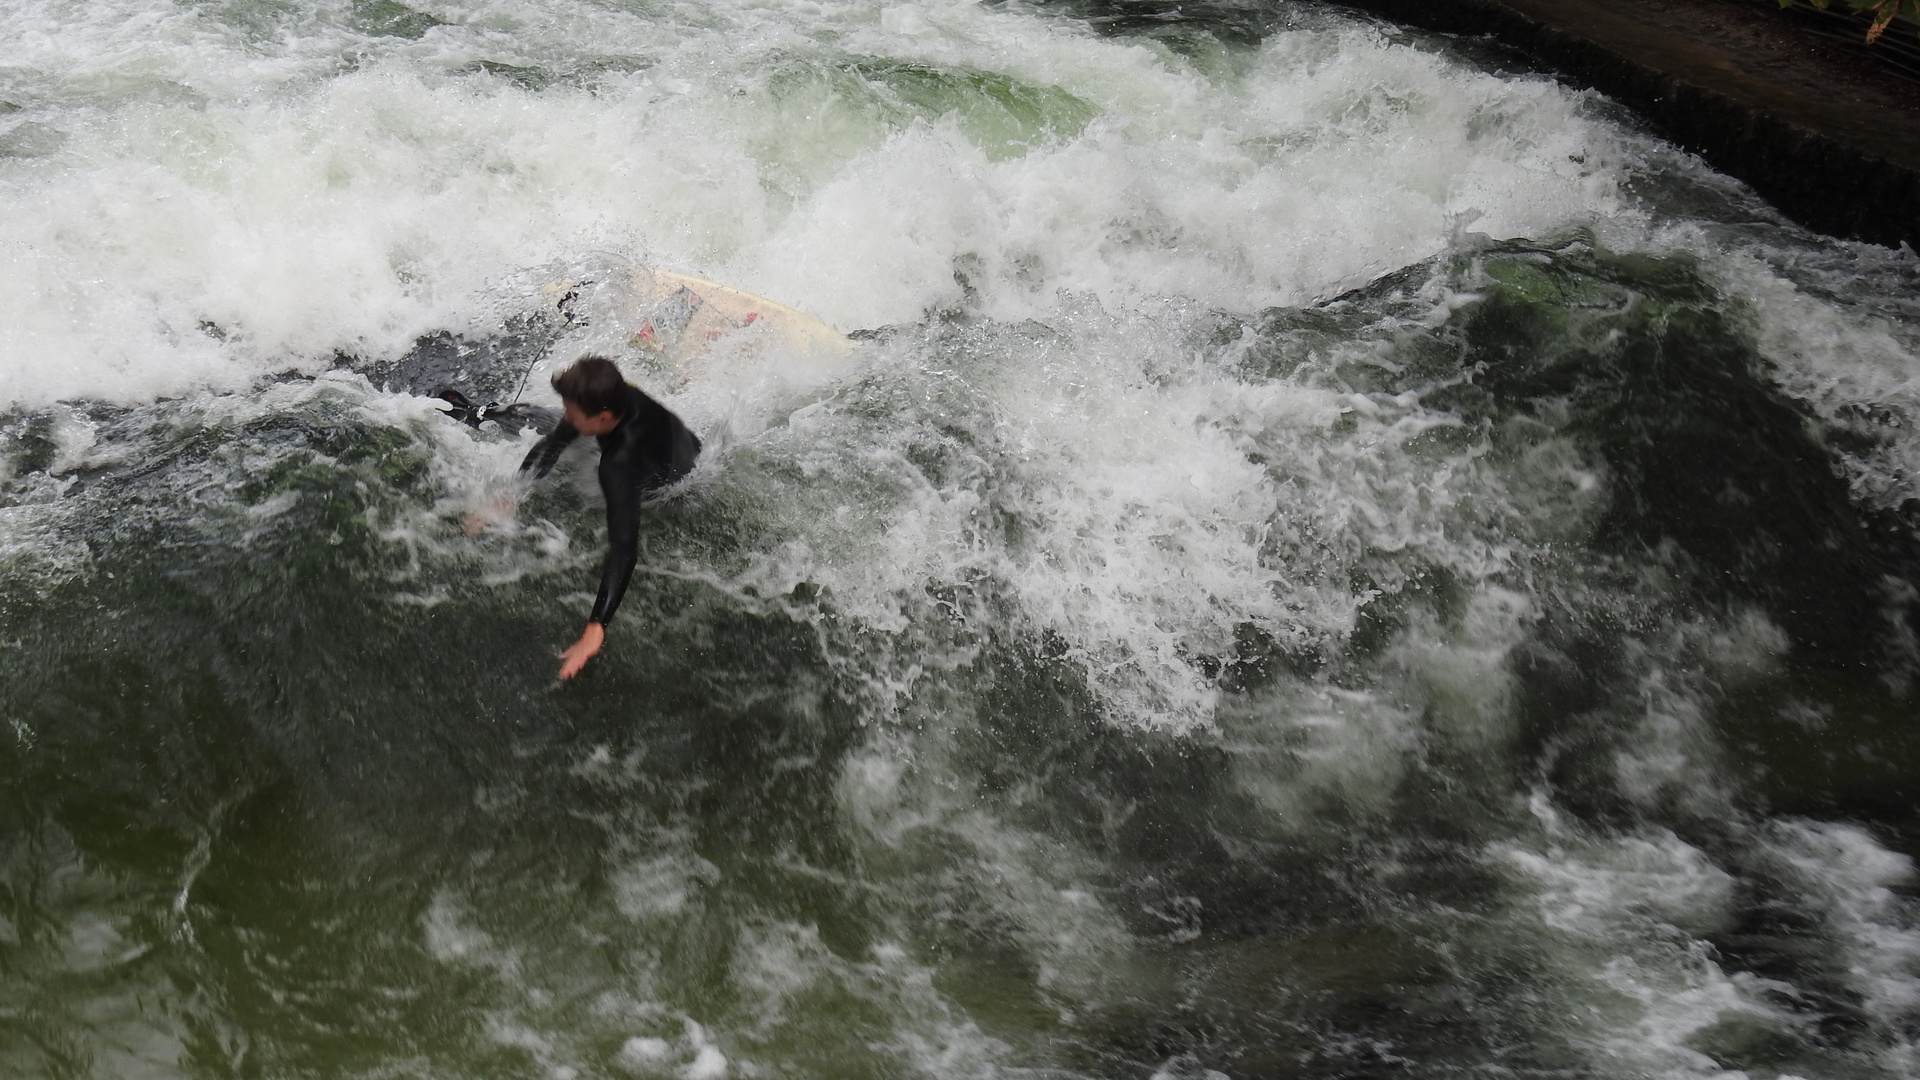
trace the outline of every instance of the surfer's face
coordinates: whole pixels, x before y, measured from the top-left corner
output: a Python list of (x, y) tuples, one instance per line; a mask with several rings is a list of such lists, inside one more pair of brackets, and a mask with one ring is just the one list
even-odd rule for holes
[(607, 434), (618, 426), (620, 418), (609, 410), (590, 416), (583, 412), (575, 402), (563, 399), (564, 415), (567, 423), (583, 434), (593, 436)]

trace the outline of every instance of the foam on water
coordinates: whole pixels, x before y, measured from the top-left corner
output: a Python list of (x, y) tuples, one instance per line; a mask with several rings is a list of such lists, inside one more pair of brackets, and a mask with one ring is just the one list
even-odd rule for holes
[[(1726, 270), (1732, 290), (1751, 304), (1765, 354), (1778, 366), (1783, 383), (1827, 421), (1859, 433), (1856, 453), (1849, 456), (1850, 478), (1857, 496), (1873, 504), (1892, 507), (1912, 496), (1914, 478), (1920, 475), (1920, 444), (1913, 419), (1920, 405), (1911, 359), (1920, 348), (1911, 304), (1897, 293), (1887, 299), (1848, 298), (1847, 279), (1867, 268), (1910, 281), (1920, 278), (1920, 259), (1910, 254), (1863, 250), (1821, 260), (1805, 259), (1805, 265), (1787, 264), (1787, 273), (1750, 254), (1730, 258)], [(1836, 293), (1848, 301), (1834, 303)]]
[(1559, 822), (1544, 799), (1536, 796), (1531, 807), (1544, 821), (1550, 846), (1543, 852), (1508, 846), (1491, 853), (1536, 889), (1541, 938), (1535, 946), (1552, 951), (1555, 970), (1566, 973), (1570, 985), (1564, 988), (1573, 1026), (1599, 1059), (1632, 1075), (1727, 1076), (1713, 1058), (1688, 1046), (1689, 1040), (1713, 1025), (1751, 1013), (1773, 1024), (1782, 1020), (1750, 978), (1727, 978), (1697, 939), (1728, 924), (1733, 879), (1698, 851), (1669, 834), (1612, 839), (1579, 836)]
[[(335, 350), (390, 356), (416, 333), (472, 320), (487, 284), (532, 265), (606, 246), (764, 291), (848, 328), (917, 320), (925, 311), (961, 304), (1004, 318), (1052, 311), (1061, 288), (1128, 305), (1147, 295), (1183, 295), (1238, 309), (1330, 293), (1438, 250), (1461, 214), (1500, 234), (1531, 234), (1614, 208), (1618, 141), (1552, 83), (1480, 76), (1343, 22), (1278, 36), (1258, 53), (1207, 68), (1153, 45), (1102, 40), (1068, 25), (946, 2), (885, 8), (714, 8), (683, 26), (600, 9), (504, 4), (445, 12), (416, 38), (370, 35), (343, 5), (285, 23), (247, 7), (16, 8), (0, 30), (29, 44), (3, 89), (66, 139), (53, 153), (0, 160), (7, 205), (0, 364), (10, 404), (75, 397), (135, 401), (203, 386), (238, 388), (265, 371), (325, 366)], [(988, 153), (942, 112), (984, 100), (975, 72), (1076, 102), (1054, 123), (1041, 96), (1017, 153)], [(888, 108), (861, 109), (809, 92), (793, 72), (836, 75), (872, 56), (933, 84), (933, 99), (887, 99), (885, 82), (859, 83)], [(835, 108), (838, 142), (818, 130)]]
[(1913, 881), (1912, 859), (1888, 850), (1859, 827), (1836, 823), (1789, 821), (1777, 825), (1778, 851), (1786, 863), (1801, 873), (1813, 909), (1824, 913), (1843, 949), (1842, 961), (1863, 996), (1869, 1013), (1888, 1045), (1889, 1066), (1908, 1074), (1920, 1060), (1909, 1020), (1920, 1010), (1920, 914), (1910, 900), (1895, 891)]

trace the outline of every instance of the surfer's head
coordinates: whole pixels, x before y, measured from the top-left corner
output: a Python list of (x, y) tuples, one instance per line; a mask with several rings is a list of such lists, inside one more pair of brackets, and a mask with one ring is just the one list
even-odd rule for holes
[(553, 376), (552, 385), (562, 398), (568, 423), (583, 434), (592, 435), (606, 434), (617, 427), (626, 409), (625, 381), (614, 362), (602, 356), (587, 355)]

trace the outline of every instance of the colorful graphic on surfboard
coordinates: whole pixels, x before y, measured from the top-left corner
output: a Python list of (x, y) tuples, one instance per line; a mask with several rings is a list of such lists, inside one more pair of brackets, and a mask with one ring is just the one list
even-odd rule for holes
[[(789, 349), (800, 355), (831, 360), (851, 353), (855, 343), (815, 317), (769, 299), (711, 281), (670, 271), (636, 268), (608, 281), (607, 299), (613, 319), (634, 331), (629, 343), (647, 355), (683, 367), (717, 344), (759, 342)], [(546, 291), (566, 292), (575, 286), (571, 281), (546, 286)]]

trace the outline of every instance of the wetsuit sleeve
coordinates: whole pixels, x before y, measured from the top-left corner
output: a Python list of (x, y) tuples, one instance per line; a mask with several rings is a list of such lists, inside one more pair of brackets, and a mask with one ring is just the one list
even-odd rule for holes
[(524, 459), (518, 471), (520, 478), (540, 479), (550, 472), (562, 452), (579, 437), (579, 431), (562, 419), (547, 435), (537, 442)]
[(606, 490), (609, 548), (603, 568), (602, 583), (590, 620), (606, 627), (622, 599), (637, 565), (638, 538), (641, 492), (637, 485), (623, 483)]

